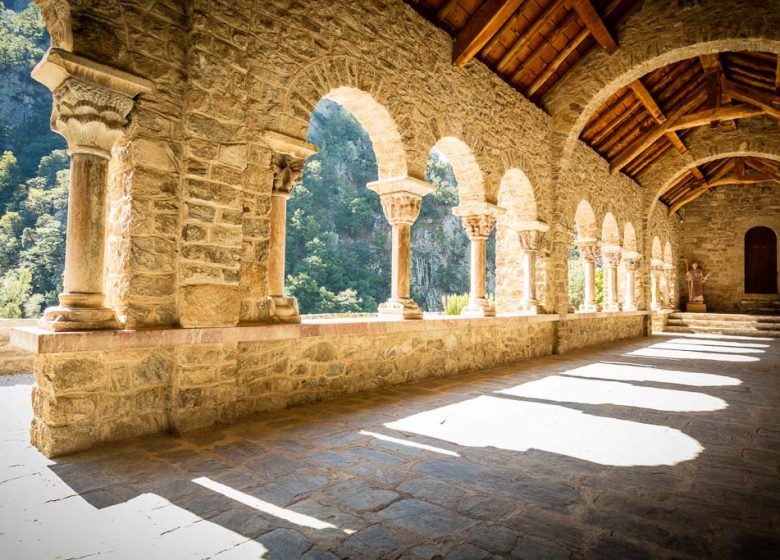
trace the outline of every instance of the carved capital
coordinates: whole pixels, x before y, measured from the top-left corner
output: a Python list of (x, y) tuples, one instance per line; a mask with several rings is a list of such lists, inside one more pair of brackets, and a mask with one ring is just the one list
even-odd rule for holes
[(405, 192), (396, 192), (382, 195), (380, 199), (385, 216), (389, 223), (393, 225), (402, 224), (413, 224), (416, 220), (419, 214), (421, 205), (422, 197), (420, 196)]
[(495, 224), (496, 220), (495, 216), (491, 215), (473, 215), (471, 216), (463, 216), (462, 221), (463, 225), (470, 240), (486, 240), (489, 236)]
[(607, 246), (602, 248), (601, 252), (604, 263), (607, 267), (616, 267), (619, 265), (621, 258), (621, 248), (618, 246)]
[(579, 249), (581, 255), (584, 261), (591, 263), (596, 261), (600, 253), (600, 248), (596, 240), (582, 240), (575, 243)]
[(518, 239), (524, 252), (534, 252), (540, 250), (543, 244), (544, 236), (544, 232), (537, 230), (518, 231)]
[(108, 158), (112, 148), (122, 136), (127, 116), (134, 105), (133, 99), (127, 95), (76, 77), (70, 77), (61, 83), (53, 92), (53, 107), (51, 119), (51, 128), (66, 138), (70, 153), (89, 153)]
[(290, 155), (277, 153), (272, 156), (272, 167), (274, 175), (272, 190), (272, 194), (287, 197), (289, 197), (294, 187), (301, 181), (303, 170), (305, 163), (305, 159), (294, 157)]

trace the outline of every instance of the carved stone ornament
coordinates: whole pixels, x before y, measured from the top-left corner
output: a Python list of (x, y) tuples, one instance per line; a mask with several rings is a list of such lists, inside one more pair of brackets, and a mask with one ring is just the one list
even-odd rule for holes
[(273, 194), (288, 196), (292, 193), (293, 188), (301, 181), (305, 160), (285, 154), (274, 154), (272, 160), (272, 166), (274, 175), (273, 182)]
[(526, 252), (531, 252), (540, 250), (543, 247), (544, 233), (537, 230), (531, 230), (527, 231), (518, 231), (518, 239), (522, 249)]
[(590, 243), (586, 244), (577, 244), (581, 255), (584, 261), (589, 262), (595, 262), (600, 254), (600, 249), (597, 243)]
[(462, 221), (467, 233), (468, 237), (472, 240), (487, 239), (489, 236), (495, 224), (496, 220), (495, 216), (491, 215), (474, 215), (472, 216), (466, 216), (462, 217)]
[(53, 107), (50, 126), (67, 140), (70, 153), (90, 153), (104, 157), (109, 157), (111, 149), (122, 136), (127, 117), (133, 106), (133, 99), (127, 95), (71, 76), (53, 91)]
[(619, 251), (602, 251), (602, 256), (604, 263), (607, 267), (617, 267), (620, 262), (621, 256)]
[(413, 224), (416, 220), (419, 214), (422, 200), (420, 196), (404, 192), (397, 192), (388, 194), (381, 195), (380, 199), (385, 216), (390, 224)]

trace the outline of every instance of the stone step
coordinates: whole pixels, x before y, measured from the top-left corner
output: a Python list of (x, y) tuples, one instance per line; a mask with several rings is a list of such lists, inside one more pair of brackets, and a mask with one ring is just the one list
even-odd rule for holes
[(747, 329), (714, 327), (696, 326), (666, 326), (663, 332), (672, 333), (696, 333), (717, 334), (735, 336), (746, 336), (780, 338), (780, 330), (757, 330)]
[(673, 326), (695, 326), (725, 328), (764, 330), (780, 330), (780, 323), (764, 323), (752, 321), (734, 321), (712, 320), (695, 320), (669, 319), (666, 325)]
[(697, 313), (677, 312), (669, 315), (667, 320), (700, 321), (719, 321), (740, 322), (763, 323), (780, 324), (780, 316), (776, 315), (762, 315), (740, 314), (708, 313)]

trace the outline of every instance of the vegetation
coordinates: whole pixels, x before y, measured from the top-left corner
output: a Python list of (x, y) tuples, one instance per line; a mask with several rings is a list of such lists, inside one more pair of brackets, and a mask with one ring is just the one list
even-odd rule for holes
[[(572, 244), (569, 249), (568, 258), (568, 273), (569, 301), (570, 305), (576, 312), (585, 301), (585, 280), (583, 264), (578, 248)], [(601, 260), (600, 256), (596, 262), (595, 282), (596, 294), (596, 303), (601, 306), (603, 302), (604, 277)]]
[(450, 294), (442, 297), (442, 303), (445, 315), (459, 315), (464, 307), (468, 304), (469, 298), (468, 292), (463, 294)]

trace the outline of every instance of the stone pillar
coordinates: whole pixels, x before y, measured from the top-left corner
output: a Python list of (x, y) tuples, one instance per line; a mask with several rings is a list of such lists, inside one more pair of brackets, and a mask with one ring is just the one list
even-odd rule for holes
[(296, 298), (284, 296), (285, 276), (286, 220), (287, 202), (295, 186), (300, 182), (306, 159), (317, 152), (317, 147), (304, 142), (275, 132), (267, 131), (263, 137), (274, 152), (271, 163), (274, 174), (271, 197), (271, 221), (269, 245), (267, 305), (269, 318), (272, 322), (289, 323), (300, 323), (300, 313)]
[(133, 96), (150, 89), (150, 84), (145, 80), (58, 49), (51, 49), (33, 71), (32, 77), (47, 86), (53, 93), (52, 128), (66, 139), (71, 160), (71, 178), (68, 202), (68, 215), (63, 293), (59, 294), (59, 305), (45, 310), (40, 326), (53, 331), (73, 331), (120, 328), (120, 324), (113, 310), (104, 305), (104, 268), (107, 208), (108, 168), (112, 147), (123, 138), (127, 117), (134, 105)]
[(662, 299), (660, 295), (660, 282), (663, 266), (663, 262), (656, 259), (651, 259), (651, 310), (658, 311), (662, 309)]
[(602, 248), (602, 256), (605, 269), (604, 306), (604, 311), (616, 312), (622, 310), (618, 298), (618, 267), (621, 257), (621, 248), (618, 246), (607, 246)]
[(595, 269), (595, 264), (599, 254), (599, 248), (597, 239), (583, 239), (575, 242), (579, 250), (585, 264), (585, 300), (578, 311), (583, 312), (599, 312), (599, 307), (596, 302)]
[(623, 252), (622, 259), (625, 264), (625, 287), (623, 307), (623, 311), (634, 311), (638, 310), (637, 302), (634, 300), (636, 288), (636, 277), (639, 267), (640, 254), (636, 252)]
[(525, 256), (525, 269), (524, 286), (525, 290), (524, 309), (533, 313), (545, 313), (537, 297), (536, 280), (536, 268), (538, 253), (542, 243), (544, 234), (550, 227), (541, 222), (534, 222), (529, 224), (529, 229), (524, 229), (518, 232), (518, 237)]
[(423, 312), (410, 296), (410, 272), (411, 226), (416, 220), (419, 214), (422, 197), (434, 191), (435, 187), (423, 181), (409, 177), (399, 179), (381, 180), (367, 184), (368, 188), (379, 194), (385, 216), (392, 227), (392, 274), (390, 299), (380, 305), (378, 310), (380, 317), (400, 319), (422, 319)]
[(663, 308), (669, 310), (674, 310), (674, 305), (672, 291), (672, 274), (674, 270), (674, 265), (666, 263), (663, 266), (662, 274), (664, 280), (663, 303)]
[(497, 216), (503, 213), (503, 209), (488, 203), (481, 202), (466, 204), (453, 208), (453, 214), (461, 217), (465, 229), (470, 240), (470, 253), (471, 257), (470, 276), (470, 288), (469, 303), (465, 306), (460, 315), (475, 317), (495, 316), (496, 312), (495, 307), (486, 297), (486, 281), (485, 277), (486, 257), (486, 242), (495, 224)]

